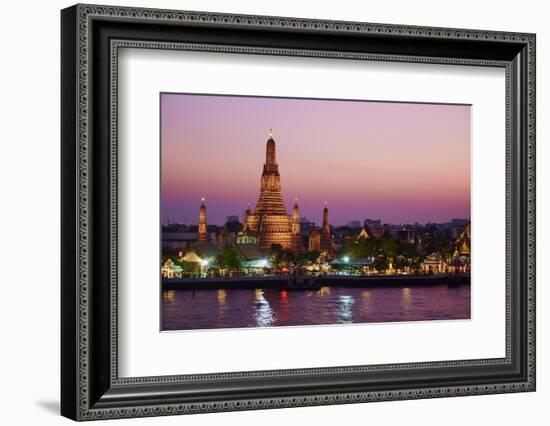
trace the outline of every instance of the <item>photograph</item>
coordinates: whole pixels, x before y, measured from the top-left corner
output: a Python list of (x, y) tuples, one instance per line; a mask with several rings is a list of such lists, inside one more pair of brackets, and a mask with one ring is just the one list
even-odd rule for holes
[[(368, 415), (389, 424), (424, 422), (428, 402), (435, 421), (457, 412), (457, 424), (475, 423), (481, 410), (495, 414), (494, 422), (517, 424), (536, 414), (547, 394), (540, 394), (536, 338), (546, 323), (537, 319), (536, 258), (536, 239), (537, 189), (545, 188), (536, 171), (537, 106), (537, 75), (546, 75), (538, 50), (550, 33), (542, 13), (529, 5), (495, 14), (499, 4), (471, 13), (472, 7), (455, 8), (450, 16), (435, 7), (389, 7), (383, 3), (353, 8), (285, 8), (275, 1), (272, 8), (217, 5), (180, 10), (134, 5), (65, 4), (53, 26), (45, 9), (33, 24), (53, 40), (51, 53), (41, 42), (27, 69), (60, 55), (51, 73), (58, 85), (37, 81), (44, 94), (28, 78), (12, 79), (15, 111), (31, 97), (21, 96), (22, 79), (37, 100), (55, 101), (58, 87), (60, 108), (49, 108), (32, 119), (25, 112), (6, 141), (16, 141), (39, 128), (36, 150), (27, 143), (11, 143), (24, 154), (20, 163), (8, 155), (12, 167), (30, 176), (32, 189), (8, 185), (19, 198), (7, 223), (17, 243), (10, 248), (14, 276), (5, 287), (20, 293), (21, 256), (29, 242), (20, 227), (42, 222), (59, 260), (38, 256), (32, 271), (56, 270), (62, 291), (39, 284), (33, 315), (21, 315), (22, 305), (14, 294), (8, 317), (27, 322), (34, 339), (22, 339), (21, 326), (9, 327), (32, 354), (43, 340), (58, 342), (49, 359), (36, 364), (48, 377), (35, 370), (37, 409), (55, 411), (74, 421), (173, 416), (201, 414), (219, 424), (219, 416), (246, 416), (254, 424), (280, 424), (278, 409), (297, 407), (297, 423), (324, 405), (326, 425), (344, 421), (353, 404), (368, 403)], [(47, 173), (53, 174), (60, 204), (42, 187)], [(42, 135), (47, 128), (60, 134), (60, 147), (51, 149)], [(53, 227), (36, 207), (52, 205)], [(23, 404), (14, 404), (14, 418), (31, 413)], [(61, 311), (49, 324), (45, 320), (54, 306)], [(58, 337), (43, 332), (48, 325), (55, 326)], [(29, 386), (15, 373), (14, 384)], [(35, 156), (41, 167), (27, 165)]]
[(471, 268), (476, 266), (471, 254), (471, 104), (424, 103), (384, 100), (323, 99), (161, 92), (160, 101), (161, 198), (160, 203), (161, 231), (159, 277), (161, 300), (160, 331), (295, 326), (307, 326), (471, 319)]

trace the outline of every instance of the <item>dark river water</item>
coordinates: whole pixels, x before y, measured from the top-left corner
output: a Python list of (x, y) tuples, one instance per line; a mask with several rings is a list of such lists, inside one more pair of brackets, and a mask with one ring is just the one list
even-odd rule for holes
[(282, 291), (274, 289), (240, 290), (201, 290), (196, 292), (185, 290), (164, 290), (162, 296), (162, 330), (177, 330), (311, 325), (429, 320), (470, 319), (470, 284), (464, 284), (457, 287), (443, 285), (420, 287), (384, 287), (363, 289), (359, 288), (325, 287), (315, 291)]

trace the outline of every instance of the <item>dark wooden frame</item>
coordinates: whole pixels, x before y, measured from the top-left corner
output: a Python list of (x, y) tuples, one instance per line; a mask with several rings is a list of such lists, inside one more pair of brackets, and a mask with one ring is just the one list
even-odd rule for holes
[[(61, 16), (62, 179), (61, 388), (61, 414), (75, 420), (236, 410), (525, 391), (535, 391), (535, 35), (529, 34), (236, 15), (81, 5), (63, 9)], [(117, 364), (117, 290), (116, 283), (117, 229), (116, 216), (117, 186), (116, 163), (116, 70), (117, 48), (134, 47), (227, 51), (245, 54), (316, 56), (358, 60), (383, 60), (505, 67), (507, 78), (507, 167), (506, 258), (507, 272), (507, 349), (505, 358), (370, 366), (352, 366), (186, 376), (119, 378)]]

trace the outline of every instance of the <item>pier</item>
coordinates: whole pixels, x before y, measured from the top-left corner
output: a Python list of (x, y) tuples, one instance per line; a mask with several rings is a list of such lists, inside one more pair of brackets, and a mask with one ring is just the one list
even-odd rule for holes
[(272, 276), (250, 277), (220, 277), (163, 279), (162, 284), (163, 290), (186, 290), (245, 289), (275, 289), (295, 291), (316, 290), (322, 287), (344, 287), (361, 288), (384, 287), (408, 287), (444, 285), (458, 285), (470, 283), (470, 274), (453, 275), (443, 274), (434, 274), (432, 275), (384, 275), (362, 276), (336, 275), (323, 275), (315, 277), (309, 276)]

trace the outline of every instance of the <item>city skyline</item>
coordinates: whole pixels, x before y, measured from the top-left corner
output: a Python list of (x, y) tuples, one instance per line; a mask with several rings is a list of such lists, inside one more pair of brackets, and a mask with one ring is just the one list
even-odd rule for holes
[[(380, 221), (381, 225), (401, 226), (402, 225), (416, 225), (423, 226), (431, 224), (440, 225), (450, 223), (454, 221), (461, 221), (468, 222), (471, 218), (469, 217), (453, 217), (441, 222), (427, 222), (423, 223), (417, 222), (403, 222), (395, 223), (385, 221), (381, 218), (366, 217), (362, 219), (353, 219), (345, 223), (333, 224), (332, 222), (330, 226), (341, 227), (351, 227), (360, 228), (364, 226), (366, 222)], [(182, 221), (174, 220), (170, 217), (168, 217), (161, 222), (163, 226), (175, 225), (198, 226), (198, 222), (199, 214), (197, 213), (195, 217), (190, 220), (184, 217)], [(236, 217), (238, 222), (243, 223), (243, 213), (240, 214), (228, 214), (220, 223), (214, 223), (210, 220), (208, 220), (208, 225), (223, 227), (227, 223), (233, 221)], [(300, 218), (300, 223), (314, 223), (319, 226), (323, 220), (319, 220), (301, 215)], [(358, 225), (354, 224), (356, 221)], [(322, 216), (322, 213), (318, 216)], [(205, 203), (207, 202), (205, 198)]]
[(268, 131), (272, 128), (277, 147), (283, 199), (288, 212), (296, 199), (300, 200), (300, 214), (319, 224), (325, 202), (329, 207), (331, 225), (339, 226), (367, 218), (381, 219), (383, 223), (443, 223), (455, 218), (470, 218), (470, 105), (421, 104), (363, 101), (351, 101), (170, 94), (161, 94), (162, 180), (162, 221), (197, 224), (200, 199), (205, 196), (208, 208), (208, 223), (222, 225), (227, 216), (237, 215), (241, 218), (247, 204), (255, 208)]

